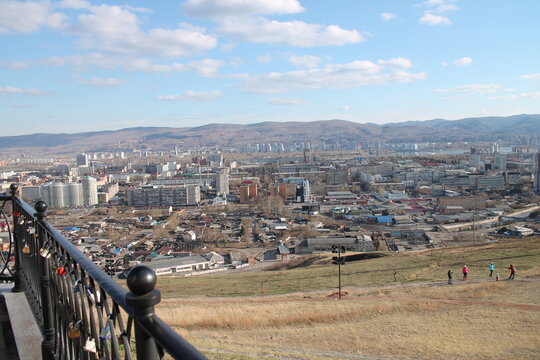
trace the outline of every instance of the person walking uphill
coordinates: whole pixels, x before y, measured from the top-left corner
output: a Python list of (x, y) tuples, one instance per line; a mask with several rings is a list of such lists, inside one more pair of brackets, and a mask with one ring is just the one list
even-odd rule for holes
[(447, 275), (448, 277), (448, 284), (452, 284), (453, 282), (453, 272), (450, 268), (450, 271), (449, 269)]
[(494, 263), (492, 261), (489, 267), (490, 273), (489, 272), (489, 277), (492, 277), (495, 267)]
[(515, 278), (516, 268), (515, 266), (511, 264), (508, 268), (510, 271), (510, 275), (508, 279), (512, 279), (513, 280)]
[(466, 281), (468, 276), (469, 270), (467, 266), (468, 265), (464, 265), (463, 270), (462, 268), (463, 277), (463, 281)]

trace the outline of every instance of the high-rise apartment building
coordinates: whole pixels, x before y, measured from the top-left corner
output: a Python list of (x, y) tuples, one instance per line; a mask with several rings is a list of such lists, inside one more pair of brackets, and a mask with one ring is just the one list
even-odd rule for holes
[(505, 171), (507, 167), (507, 156), (504, 154), (496, 153), (493, 158), (493, 165), (494, 170), (500, 170)]
[(85, 167), (89, 166), (89, 158), (88, 154), (87, 154), (81, 153), (83, 154), (77, 154), (76, 159), (76, 163), (78, 167)]
[(245, 185), (240, 187), (240, 195), (239, 197), (240, 203), (248, 203), (256, 199), (258, 194), (258, 189), (257, 184), (248, 184), (250, 185)]
[(229, 193), (229, 171), (226, 167), (225, 169), (221, 169), (217, 174), (216, 172), (216, 193), (219, 195), (228, 195)]
[(534, 159), (534, 192), (538, 194), (540, 194), (540, 152), (539, 152), (535, 154)]
[(474, 168), (479, 171), (483, 170), (484, 166), (481, 156), (481, 155), (477, 150), (477, 149), (472, 148), (470, 153), (469, 156), (469, 167)]

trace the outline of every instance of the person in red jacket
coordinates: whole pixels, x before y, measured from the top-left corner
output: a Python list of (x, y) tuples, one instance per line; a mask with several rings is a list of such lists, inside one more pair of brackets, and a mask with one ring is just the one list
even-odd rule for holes
[(464, 265), (463, 270), (462, 268), (463, 277), (463, 281), (466, 281), (467, 279), (467, 275), (468, 277), (469, 270), (467, 266), (468, 265)]
[(510, 271), (510, 275), (508, 279), (512, 279), (513, 280), (515, 278), (516, 268), (515, 266), (511, 264), (508, 268)]

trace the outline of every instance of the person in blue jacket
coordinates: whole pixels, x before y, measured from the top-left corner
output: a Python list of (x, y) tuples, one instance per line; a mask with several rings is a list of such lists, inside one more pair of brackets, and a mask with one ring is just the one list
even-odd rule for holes
[(489, 272), (489, 277), (492, 277), (495, 267), (494, 263), (492, 261), (489, 267), (490, 273)]

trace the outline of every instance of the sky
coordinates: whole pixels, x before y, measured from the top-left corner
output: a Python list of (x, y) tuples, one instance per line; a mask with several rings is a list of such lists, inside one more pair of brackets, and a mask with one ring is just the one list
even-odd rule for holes
[(109, 130), (140, 126), (192, 127), (212, 123), (232, 123), (243, 124), (267, 121), (309, 121), (335, 119), (377, 124), (406, 121), (540, 113), (540, 1), (536, 0), (270, 0), (88, 1), (84, 0), (30, 1), (0, 0), (0, 137), (41, 132), (51, 133)]

